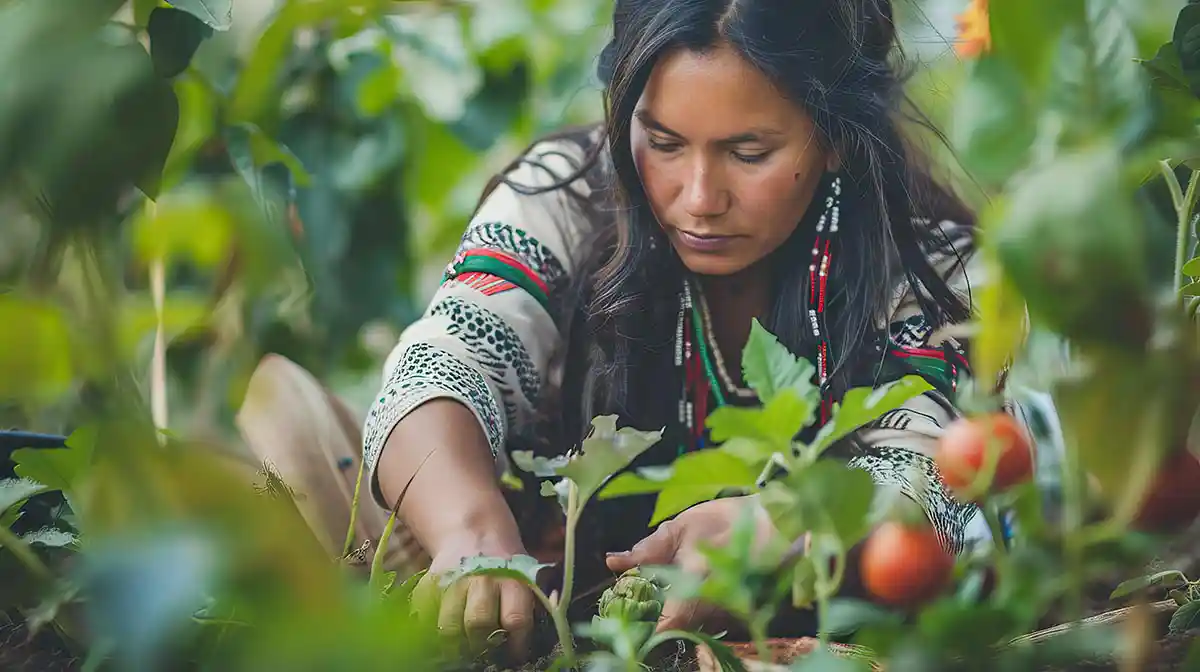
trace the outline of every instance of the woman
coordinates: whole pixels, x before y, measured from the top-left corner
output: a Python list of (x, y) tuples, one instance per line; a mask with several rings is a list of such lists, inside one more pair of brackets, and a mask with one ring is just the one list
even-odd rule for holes
[[(433, 559), (432, 573), (451, 568), (468, 555), (509, 556), (526, 552), (516, 520), (496, 480), (509, 448), (547, 442), (556, 454), (577, 443), (594, 415), (616, 413), (625, 426), (667, 429), (667, 437), (636, 464), (663, 463), (703, 443), (704, 412), (723, 403), (756, 403), (740, 376), (739, 356), (755, 317), (795, 353), (813, 359), (827, 405), (853, 386), (877, 384), (917, 371), (937, 387), (859, 434), (849, 449), (851, 466), (868, 470), (878, 482), (899, 483), (926, 511), (948, 549), (959, 552), (977, 532), (976, 509), (955, 501), (936, 476), (930, 456), (941, 430), (954, 416), (954, 382), (966, 366), (963, 344), (948, 333), (970, 315), (971, 214), (932, 174), (901, 133), (902, 83), (889, 61), (896, 47), (890, 1), (876, 0), (618, 0), (614, 14), (614, 38), (600, 59), (607, 100), (606, 124), (592, 133), (569, 134), (537, 144), (487, 192), (426, 315), (407, 330), (386, 364), (383, 389), (367, 420), (364, 442), (373, 492), (380, 505), (394, 507)], [(612, 572), (651, 562), (699, 567), (695, 541), (720, 542), (748, 497), (711, 501), (684, 512), (639, 543), (650, 511), (645, 500), (594, 503), (588, 525)], [(512, 582), (475, 578), (455, 584), (442, 598), (438, 624), (480, 646), (497, 627), (508, 630), (513, 651), (525, 651), (533, 599)], [(670, 604), (664, 625), (695, 624), (696, 612)], [(921, 487), (903, 480), (913, 464), (934, 476)], [(777, 535), (764, 515), (759, 516), (762, 537)], [(687, 367), (708, 372), (687, 380)]]

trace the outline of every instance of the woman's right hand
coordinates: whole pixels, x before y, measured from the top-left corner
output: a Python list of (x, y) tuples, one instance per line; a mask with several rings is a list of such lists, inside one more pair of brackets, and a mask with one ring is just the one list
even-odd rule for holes
[(507, 649), (516, 662), (523, 662), (528, 654), (536, 599), (530, 590), (518, 581), (484, 576), (474, 576), (461, 579), (444, 588), (440, 584), (440, 575), (459, 566), (463, 558), (482, 555), (491, 557), (508, 558), (526, 553), (520, 539), (499, 538), (470, 534), (448, 537), (434, 555), (429, 571), (420, 581), (413, 594), (413, 603), (420, 619), (433, 621), (435, 614), (439, 633), (456, 645), (466, 643), (472, 655), (476, 655), (498, 644), (493, 636), (498, 631), (504, 631)]

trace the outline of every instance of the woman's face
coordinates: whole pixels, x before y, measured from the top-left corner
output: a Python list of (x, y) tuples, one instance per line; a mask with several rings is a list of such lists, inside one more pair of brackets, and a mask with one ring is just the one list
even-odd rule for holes
[(824, 171), (835, 168), (832, 153), (826, 151), (813, 123), (803, 110), (782, 96), (769, 80), (728, 46), (703, 53), (681, 50), (667, 55), (657, 63), (636, 109), (631, 135), (632, 153), (655, 216), (687, 268), (697, 274), (718, 276), (735, 274), (756, 264), (780, 246), (793, 233), (811, 201)]

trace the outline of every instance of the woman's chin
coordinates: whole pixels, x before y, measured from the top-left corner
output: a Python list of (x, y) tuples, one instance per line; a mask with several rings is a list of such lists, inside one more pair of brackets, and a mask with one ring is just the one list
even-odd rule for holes
[(751, 265), (740, 259), (723, 257), (715, 255), (701, 255), (690, 254), (681, 256), (681, 260), (688, 271), (696, 275), (718, 277), (735, 275), (745, 270)]

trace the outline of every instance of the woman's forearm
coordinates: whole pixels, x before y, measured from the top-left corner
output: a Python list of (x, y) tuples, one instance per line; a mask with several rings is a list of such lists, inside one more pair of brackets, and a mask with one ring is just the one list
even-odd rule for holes
[(461, 403), (452, 399), (436, 399), (423, 404), (404, 417), (389, 437), (379, 460), (377, 471), (380, 488), (387, 503), (394, 506), (400, 499), (398, 515), (429, 555), (435, 556), (448, 545), (461, 545), (464, 539), (475, 539), (496, 552), (520, 551), (520, 536), (514, 517), (502, 494), (486, 438), (474, 415)]

